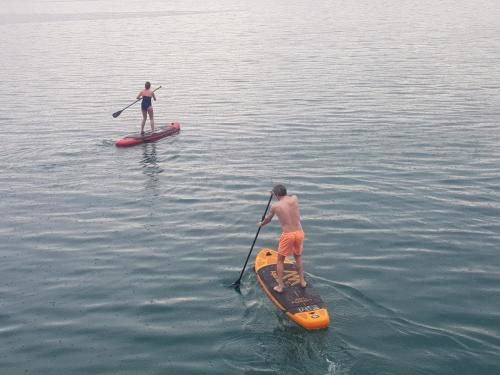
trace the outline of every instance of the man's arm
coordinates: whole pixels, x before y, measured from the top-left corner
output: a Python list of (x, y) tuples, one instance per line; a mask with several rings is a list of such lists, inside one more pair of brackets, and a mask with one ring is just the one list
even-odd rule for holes
[(270, 221), (271, 223), (272, 218), (273, 218), (275, 213), (274, 206), (272, 206), (270, 211), (267, 217), (261, 222), (260, 221), (260, 226), (262, 226), (267, 225)]

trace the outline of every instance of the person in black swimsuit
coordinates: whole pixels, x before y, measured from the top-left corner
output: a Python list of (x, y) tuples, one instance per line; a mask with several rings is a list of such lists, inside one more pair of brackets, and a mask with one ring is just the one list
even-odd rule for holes
[(145, 89), (138, 94), (137, 99), (141, 99), (142, 97), (141, 107), (143, 118), (141, 125), (141, 134), (145, 133), (144, 132), (144, 128), (147, 118), (148, 114), (149, 114), (151, 129), (152, 133), (154, 133), (154, 115), (153, 110), (152, 103), (151, 99), (157, 100), (154, 93), (151, 89), (150, 90), (151, 86), (150, 82), (145, 82)]

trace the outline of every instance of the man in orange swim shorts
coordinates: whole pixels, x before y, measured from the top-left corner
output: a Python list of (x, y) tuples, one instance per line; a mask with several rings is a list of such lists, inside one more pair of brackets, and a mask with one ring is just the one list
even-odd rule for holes
[(282, 234), (279, 241), (277, 268), (277, 276), (278, 285), (274, 287), (274, 290), (279, 293), (283, 292), (285, 286), (283, 281), (284, 271), (284, 262), (286, 257), (293, 254), (296, 264), (300, 279), (300, 283), (303, 288), (307, 287), (304, 277), (304, 270), (301, 255), (303, 250), (304, 234), (301, 224), (298, 200), (295, 195), (287, 196), (287, 191), (284, 185), (279, 184), (273, 187), (272, 193), (278, 202), (273, 204), (268, 216), (259, 224), (262, 226), (268, 224), (276, 213), (282, 227)]

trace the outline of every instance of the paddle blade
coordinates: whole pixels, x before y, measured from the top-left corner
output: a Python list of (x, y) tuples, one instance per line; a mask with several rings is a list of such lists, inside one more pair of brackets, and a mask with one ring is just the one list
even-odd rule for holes
[(233, 289), (238, 293), (241, 294), (240, 286), (240, 282), (239, 280), (235, 282), (228, 286), (228, 288)]
[(118, 111), (112, 114), (113, 118), (115, 118), (119, 116), (122, 112), (122, 110)]
[(229, 286), (235, 288), (239, 288), (240, 286), (240, 279), (239, 278), (238, 280), (234, 282)]

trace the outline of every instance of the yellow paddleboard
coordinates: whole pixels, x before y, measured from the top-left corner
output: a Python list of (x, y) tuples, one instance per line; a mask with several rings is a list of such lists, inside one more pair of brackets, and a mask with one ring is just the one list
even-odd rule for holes
[(275, 305), (285, 313), (288, 317), (299, 325), (309, 330), (323, 329), (329, 326), (330, 321), (328, 309), (318, 293), (316, 293), (309, 282), (306, 288), (301, 288), (299, 277), (295, 263), (287, 259), (285, 260), (284, 275), (285, 290), (280, 294), (272, 289), (277, 283), (276, 265), (278, 253), (272, 249), (264, 248), (258, 253), (255, 263), (255, 271), (260, 284), (268, 296)]

